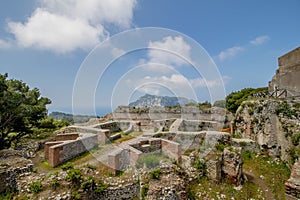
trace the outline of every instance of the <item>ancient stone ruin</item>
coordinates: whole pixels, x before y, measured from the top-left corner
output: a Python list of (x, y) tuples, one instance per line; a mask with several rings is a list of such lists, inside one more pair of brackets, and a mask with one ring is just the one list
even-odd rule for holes
[(269, 83), (269, 92), (272, 93), (278, 93), (274, 96), (276, 97), (284, 97), (283, 95), (279, 95), (282, 93), (282, 90), (286, 90), (286, 97), (293, 97), (298, 98), (300, 94), (300, 78), (299, 80), (300, 74), (300, 47), (297, 48), (278, 58), (278, 64), (279, 68), (276, 70), (276, 74), (274, 75), (272, 79)]
[(286, 191), (286, 195), (291, 198), (298, 199), (300, 199), (300, 163), (298, 160), (298, 162), (294, 164), (292, 168), (291, 175), (290, 179), (287, 180), (285, 184)]

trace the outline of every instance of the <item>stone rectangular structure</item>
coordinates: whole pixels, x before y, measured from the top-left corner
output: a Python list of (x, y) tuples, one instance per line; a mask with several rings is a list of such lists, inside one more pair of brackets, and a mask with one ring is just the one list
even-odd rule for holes
[(269, 89), (268, 89), (270, 93), (274, 92), (277, 89), (286, 89), (287, 91), (287, 97), (298, 96), (300, 95), (300, 78), (299, 80), (300, 74), (300, 47), (297, 48), (278, 58), (278, 65), (280, 67), (276, 70), (276, 74), (274, 75), (272, 79), (269, 83)]
[[(98, 137), (96, 134), (88, 133), (74, 133), (72, 134), (66, 134), (65, 138), (69, 139), (73, 137), (77, 134), (79, 136), (74, 140), (68, 140), (52, 142), (49, 142), (45, 144), (45, 158), (48, 159), (49, 163), (50, 166), (54, 167), (65, 162), (66, 161), (76, 156), (93, 148), (98, 145)], [(65, 137), (61, 135), (57, 138), (63, 139)]]

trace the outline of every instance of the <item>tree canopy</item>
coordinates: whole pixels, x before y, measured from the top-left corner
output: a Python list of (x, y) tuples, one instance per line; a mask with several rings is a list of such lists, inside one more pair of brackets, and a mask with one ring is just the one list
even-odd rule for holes
[(36, 88), (30, 89), (28, 85), (19, 80), (9, 79), (7, 74), (0, 74), (0, 149), (8, 148), (11, 147), (12, 143), (17, 141), (24, 136), (31, 133), (33, 128), (39, 125), (40, 120), (47, 116), (47, 110), (46, 105), (51, 103), (50, 99), (41, 96), (40, 91)]
[(267, 91), (267, 88), (265, 87), (261, 88), (255, 88), (257, 89), (251, 88), (245, 88), (239, 91), (235, 92), (233, 92), (226, 97), (226, 109), (231, 112), (233, 113), (237, 112), (236, 111), (243, 101), (247, 100), (249, 96), (251, 96), (255, 93), (265, 91)]

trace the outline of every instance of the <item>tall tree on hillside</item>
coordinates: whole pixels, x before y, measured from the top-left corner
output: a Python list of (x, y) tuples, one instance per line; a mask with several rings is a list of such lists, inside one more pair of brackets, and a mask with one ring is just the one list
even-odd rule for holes
[(32, 128), (38, 125), (40, 119), (44, 118), (47, 114), (46, 105), (52, 103), (48, 98), (41, 97), (39, 90), (37, 88), (31, 89), (26, 84), (21, 81), (12, 79), (8, 81), (8, 74), (3, 74), (5, 75), (0, 74), (0, 149), (8, 148), (11, 147), (12, 143), (17, 141), (24, 136), (32, 133)]

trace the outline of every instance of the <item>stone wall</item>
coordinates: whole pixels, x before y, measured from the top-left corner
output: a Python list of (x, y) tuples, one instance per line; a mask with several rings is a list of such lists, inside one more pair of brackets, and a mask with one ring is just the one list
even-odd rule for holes
[(49, 160), (49, 165), (53, 167), (58, 165), (80, 154), (93, 148), (97, 145), (98, 145), (98, 136), (94, 134), (90, 133), (91, 134), (85, 133), (75, 133), (73, 134), (78, 134), (80, 136), (75, 140), (69, 140), (54, 142), (49, 142), (45, 144), (45, 158)]
[(134, 166), (139, 158), (143, 155), (148, 154), (159, 153), (161, 152), (167, 156), (174, 159), (178, 162), (182, 161), (181, 160), (181, 145), (175, 142), (163, 139), (150, 138), (152, 139), (147, 139), (139, 140), (134, 143), (132, 143), (123, 146), (112, 152), (108, 156), (108, 164), (110, 171), (114, 174), (119, 170), (123, 170), (130, 166)]
[(206, 121), (192, 120), (183, 120), (179, 127), (179, 131), (190, 132), (194, 132), (205, 131), (211, 131), (215, 130), (216, 131), (222, 128), (223, 127), (223, 123), (219, 123), (210, 121)]
[(20, 155), (20, 151), (12, 150), (3, 150), (1, 151), (0, 152), (0, 164), (1, 162), (0, 169), (0, 193), (2, 193), (8, 191), (15, 191), (18, 189), (17, 178), (21, 175), (33, 171), (33, 165), (31, 160), (25, 158)]
[(200, 132), (179, 132), (172, 140), (178, 143), (182, 145), (181, 146), (182, 151), (197, 149), (208, 145), (212, 146), (218, 142), (219, 141), (221, 141), (225, 143), (229, 143), (231, 138), (230, 139), (230, 134), (225, 132), (211, 131), (204, 131)]
[(171, 158), (175, 159), (177, 162), (181, 162), (181, 145), (178, 143), (171, 141), (163, 139), (161, 139), (162, 153), (166, 155)]
[(162, 148), (162, 141), (159, 139), (152, 138), (148, 140), (143, 140), (137, 143), (129, 145), (136, 149), (144, 153), (159, 152)]
[(297, 102), (270, 99), (268, 100), (252, 100), (243, 102), (237, 111), (234, 125), (235, 129), (235, 134), (239, 135), (243, 138), (251, 139), (257, 143), (261, 151), (273, 157), (280, 157), (284, 161), (292, 163), (292, 154), (294, 154), (295, 149), (299, 148), (292, 143), (292, 139), (296, 134), (300, 132), (300, 122), (298, 116), (300, 116), (300, 109)]
[(276, 87), (280, 89), (287, 89), (288, 91), (288, 96), (292, 96), (299, 95), (300, 93), (300, 78), (299, 80), (300, 74), (300, 47), (297, 48), (278, 58), (278, 63), (279, 67), (276, 71), (276, 73), (272, 79), (273, 80), (269, 82), (269, 92), (273, 92), (274, 91)]
[(137, 183), (132, 183), (120, 187), (114, 188), (108, 188), (103, 191), (104, 192), (99, 193), (93, 192), (94, 191), (88, 193), (87, 198), (87, 199), (92, 200), (121, 200), (119, 199), (128, 200), (138, 198), (140, 197), (140, 185)]
[(226, 113), (225, 109), (216, 107), (211, 108), (206, 110), (202, 110), (197, 107), (190, 106), (184, 107), (179, 107), (169, 108), (165, 107), (145, 108), (142, 109), (138, 108), (135, 109), (127, 106), (119, 106), (113, 113), (113, 120), (119, 121), (126, 120), (135, 121), (137, 120), (141, 122), (141, 126), (147, 126), (152, 122), (150, 121), (155, 121), (165, 119), (178, 119), (182, 118), (188, 120), (217, 121), (215, 122), (224, 123), (226, 116), (229, 121), (233, 118), (230, 114)]
[(108, 155), (108, 165), (110, 169), (110, 172), (114, 174), (118, 171), (126, 169), (130, 164), (130, 153), (129, 149), (124, 149), (120, 148), (116, 150)]
[(66, 133), (64, 134), (58, 134), (55, 136), (55, 140), (58, 141), (71, 140), (75, 140), (79, 137), (79, 133)]

